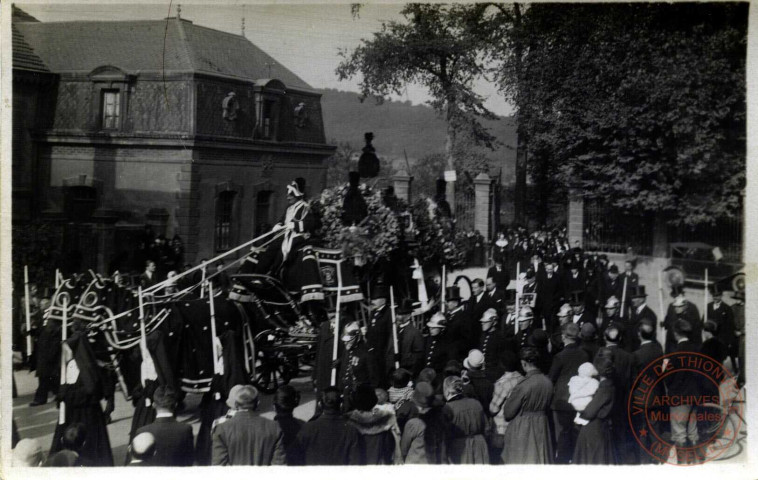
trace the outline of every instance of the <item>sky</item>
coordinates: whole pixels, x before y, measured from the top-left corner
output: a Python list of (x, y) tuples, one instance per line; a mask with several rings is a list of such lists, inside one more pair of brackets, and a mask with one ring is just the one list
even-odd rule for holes
[[(181, 2), (181, 17), (203, 26), (240, 34), (243, 16), (245, 20), (245, 37), (315, 88), (328, 88), (358, 92), (358, 79), (339, 81), (334, 72), (340, 60), (338, 51), (355, 49), (363, 38), (371, 38), (373, 32), (380, 30), (382, 21), (401, 20), (399, 4), (363, 4), (358, 18), (352, 17), (349, 4), (297, 4), (275, 3), (266, 4), (242, 3), (220, 5)], [(84, 20), (99, 21), (158, 19), (177, 15), (177, 3), (149, 4), (91, 4), (55, 3), (48, 0), (44, 3), (17, 3), (16, 5), (43, 22)], [(495, 86), (482, 80), (476, 86), (476, 91), (487, 98), (486, 106), (499, 115), (510, 115), (514, 110), (497, 91)], [(411, 85), (407, 87), (405, 95), (396, 99), (417, 104), (428, 102), (429, 98), (423, 87)]]

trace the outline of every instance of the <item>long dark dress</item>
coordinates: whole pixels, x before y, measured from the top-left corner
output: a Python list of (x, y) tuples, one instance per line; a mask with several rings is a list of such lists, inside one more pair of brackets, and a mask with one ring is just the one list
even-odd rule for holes
[(525, 378), (516, 386), (503, 407), (505, 420), (509, 422), (505, 431), (502, 457), (504, 464), (548, 464), (553, 462), (553, 450), (546, 412), (551, 403), (553, 394), (553, 386), (549, 379), (538, 370), (532, 370), (526, 374)]
[(67, 427), (75, 423), (81, 423), (86, 431), (86, 439), (80, 453), (85, 466), (113, 466), (114, 462), (103, 411), (100, 403), (101, 399), (113, 399), (115, 386), (109, 376), (101, 374), (85, 333), (76, 332), (66, 342), (73, 353), (73, 360), (69, 362), (69, 367), (77, 366), (79, 373), (74, 383), (66, 383), (60, 387), (58, 397), (65, 402), (65, 423), (56, 425), (50, 452), (51, 456), (62, 449), (61, 438)]
[(613, 407), (615, 391), (612, 380), (605, 378), (601, 381), (593, 398), (581, 414), (581, 418), (588, 420), (589, 424), (582, 426), (578, 436), (573, 456), (573, 464), (599, 464), (604, 465), (617, 463), (611, 437), (611, 424), (610, 420)]

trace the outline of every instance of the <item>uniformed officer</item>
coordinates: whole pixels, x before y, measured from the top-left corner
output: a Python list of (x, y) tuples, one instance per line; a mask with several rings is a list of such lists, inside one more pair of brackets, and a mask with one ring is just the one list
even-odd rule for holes
[(342, 356), (340, 360), (338, 382), (339, 389), (343, 393), (345, 401), (349, 403), (352, 393), (358, 385), (369, 382), (368, 354), (366, 346), (360, 335), (360, 327), (357, 321), (352, 321), (345, 325), (341, 339), (345, 347)]
[(505, 335), (500, 329), (496, 328), (496, 324), (498, 319), (498, 313), (493, 307), (484, 312), (480, 320), (482, 333), (477, 348), (485, 355), (485, 364), (484, 369), (487, 379), (494, 383), (504, 373), (499, 361), (500, 355), (507, 347), (507, 341)]
[(371, 292), (371, 314), (368, 322), (364, 328), (365, 341), (369, 360), (369, 378), (373, 386), (383, 388), (387, 386), (386, 353), (388, 348), (392, 347), (392, 325), (391, 313), (386, 301), (389, 297), (389, 290), (384, 284), (378, 284)]
[(607, 328), (609, 328), (614, 323), (620, 327), (619, 319), (620, 305), (619, 299), (614, 296), (610, 296), (605, 303), (602, 319), (597, 319), (596, 323), (597, 325), (597, 333), (598, 337), (602, 337)]
[(444, 314), (438, 312), (433, 315), (429, 322), (426, 324), (429, 329), (429, 335), (425, 338), (424, 359), (424, 367), (434, 369), (437, 375), (441, 375), (448, 361), (456, 358), (459, 349), (446, 330), (447, 324)]

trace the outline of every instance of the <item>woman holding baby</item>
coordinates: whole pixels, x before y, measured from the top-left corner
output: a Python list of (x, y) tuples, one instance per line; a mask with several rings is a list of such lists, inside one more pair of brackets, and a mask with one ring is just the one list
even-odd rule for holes
[(614, 400), (613, 367), (612, 354), (610, 350), (603, 348), (598, 351), (592, 364), (586, 363), (579, 367), (579, 375), (572, 377), (569, 383), (569, 401), (578, 412), (575, 422), (580, 428), (573, 456), (573, 464), (616, 464), (615, 452), (611, 440), (611, 416)]

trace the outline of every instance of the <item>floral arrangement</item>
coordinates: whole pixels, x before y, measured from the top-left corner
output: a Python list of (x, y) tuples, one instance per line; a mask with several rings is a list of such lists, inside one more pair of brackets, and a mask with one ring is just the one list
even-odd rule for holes
[(345, 184), (323, 190), (319, 198), (312, 204), (313, 210), (320, 214), (322, 226), (316, 235), (323, 245), (329, 248), (342, 249), (346, 256), (355, 258), (356, 264), (374, 264), (381, 259), (389, 259), (390, 253), (399, 247), (402, 233), (400, 223), (392, 210), (385, 205), (382, 198), (381, 191), (373, 189), (365, 184), (360, 184), (359, 189), (367, 205), (368, 215), (358, 226), (345, 226), (342, 221), (344, 200), (349, 186)]
[(465, 267), (469, 251), (469, 240), (465, 232), (457, 231), (455, 227), (455, 221), (440, 214), (439, 208), (431, 198), (422, 196), (412, 204), (411, 211), (414, 223), (414, 231), (417, 244), (411, 253), (425, 266), (439, 267), (444, 264), (447, 268), (454, 269)]

